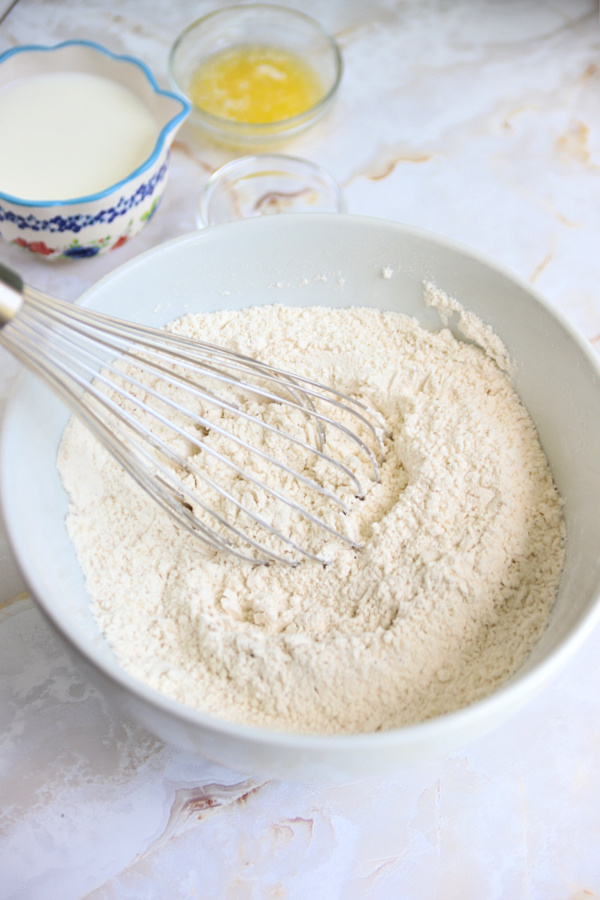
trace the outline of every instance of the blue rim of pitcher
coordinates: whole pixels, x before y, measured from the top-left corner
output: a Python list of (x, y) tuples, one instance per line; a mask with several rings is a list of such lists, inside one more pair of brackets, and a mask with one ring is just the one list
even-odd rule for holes
[(52, 52), (71, 46), (79, 46), (91, 49), (119, 62), (127, 63), (135, 66), (141, 70), (155, 93), (174, 101), (181, 106), (180, 112), (174, 115), (163, 127), (159, 133), (153, 151), (143, 163), (121, 180), (98, 192), (66, 200), (59, 199), (42, 201), (28, 200), (0, 191), (0, 198), (12, 203), (27, 207), (49, 207), (81, 204), (101, 199), (111, 194), (154, 165), (162, 151), (170, 132), (177, 128), (188, 115), (192, 105), (181, 95), (159, 88), (154, 75), (145, 63), (134, 57), (114, 53), (96, 42), (85, 40), (70, 40), (54, 45), (24, 45), (13, 48), (0, 55), (0, 65), (14, 55), (25, 52)]

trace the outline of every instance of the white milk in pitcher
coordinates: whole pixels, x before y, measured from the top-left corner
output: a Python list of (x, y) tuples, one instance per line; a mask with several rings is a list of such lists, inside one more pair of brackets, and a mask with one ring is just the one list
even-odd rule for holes
[(151, 112), (133, 92), (112, 80), (87, 73), (59, 72), (20, 79), (0, 89), (0, 191), (28, 201), (72, 200), (102, 191), (128, 176), (150, 156), (158, 138), (159, 128)]

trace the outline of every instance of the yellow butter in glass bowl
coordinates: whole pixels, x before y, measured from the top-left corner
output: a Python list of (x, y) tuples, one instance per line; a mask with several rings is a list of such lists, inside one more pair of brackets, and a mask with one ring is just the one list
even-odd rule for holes
[(330, 108), (337, 94), (342, 74), (342, 57), (337, 43), (318, 22), (298, 10), (261, 3), (226, 7), (208, 14), (190, 25), (179, 35), (171, 50), (169, 65), (172, 86), (192, 104), (190, 119), (195, 137), (201, 142), (207, 137), (229, 146), (264, 149), (288, 140), (320, 119)]
[(253, 44), (227, 48), (202, 62), (192, 76), (189, 91), (192, 102), (198, 107), (213, 115), (240, 122), (255, 123), (270, 123), (292, 118), (305, 112), (318, 102), (323, 93), (322, 82), (316, 72), (297, 54), (283, 47)]

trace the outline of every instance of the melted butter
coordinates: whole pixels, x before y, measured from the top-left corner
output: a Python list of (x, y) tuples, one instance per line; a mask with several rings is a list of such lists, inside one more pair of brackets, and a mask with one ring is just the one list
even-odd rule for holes
[(312, 68), (299, 56), (283, 48), (255, 44), (236, 46), (217, 53), (210, 57), (197, 68), (192, 77), (190, 87), (190, 96), (195, 105), (205, 111), (219, 117), (235, 121), (254, 124), (267, 124), (291, 118), (305, 112), (319, 100), (324, 92), (319, 78)]

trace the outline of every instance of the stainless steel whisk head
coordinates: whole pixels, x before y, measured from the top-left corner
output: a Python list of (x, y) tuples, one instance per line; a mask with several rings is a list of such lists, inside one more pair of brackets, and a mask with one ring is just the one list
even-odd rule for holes
[(281, 370), (231, 350), (163, 330), (137, 325), (52, 298), (24, 284), (18, 275), (0, 264), (0, 343), (50, 386), (143, 489), (181, 525), (215, 550), (227, 552), (253, 563), (283, 562), (295, 564), (304, 556), (327, 564), (321, 545), (331, 537), (360, 548), (343, 526), (350, 499), (364, 496), (364, 477), (377, 482), (383, 450), (382, 429), (378, 417), (361, 402), (311, 379)]

